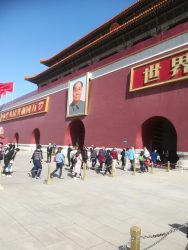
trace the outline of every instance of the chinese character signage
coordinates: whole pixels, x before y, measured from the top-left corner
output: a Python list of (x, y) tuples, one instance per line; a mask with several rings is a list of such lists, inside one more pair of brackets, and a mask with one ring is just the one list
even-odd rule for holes
[(47, 112), (48, 110), (49, 97), (42, 99), (35, 102), (31, 103), (18, 107), (17, 108), (6, 111), (0, 113), (0, 120), (1, 122), (19, 118), (31, 115)]
[(130, 91), (134, 91), (156, 86), (173, 82), (176, 82), (181, 80), (188, 79), (188, 49), (183, 50), (158, 59), (154, 61), (154, 60), (138, 66), (132, 68), (131, 71), (131, 76)]

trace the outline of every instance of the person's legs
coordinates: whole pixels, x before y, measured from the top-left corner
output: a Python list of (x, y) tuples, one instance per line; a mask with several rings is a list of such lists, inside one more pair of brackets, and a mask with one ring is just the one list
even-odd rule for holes
[(130, 170), (130, 171), (134, 171), (134, 160), (130, 160), (131, 165)]
[(49, 152), (47, 152), (47, 162), (49, 162)]
[(6, 170), (8, 167), (10, 161), (9, 160), (5, 158), (4, 161), (5, 166), (4, 167), (2, 174), (3, 176), (6, 175), (7, 170)]
[(108, 166), (108, 169), (107, 170), (111, 176), (111, 170), (112, 166)]
[(105, 171), (103, 175), (106, 175), (107, 173), (108, 171), (111, 176), (111, 170), (112, 166), (110, 166), (106, 165), (106, 167)]
[(128, 158), (124, 157), (124, 170), (123, 168), (124, 172), (126, 169), (127, 159)]
[(69, 161), (71, 161), (71, 165), (70, 169), (72, 172), (74, 165), (73, 158)]
[(55, 173), (58, 171), (59, 167), (58, 168), (58, 163), (56, 163), (56, 168), (50, 175), (51, 178), (53, 178)]
[(10, 162), (9, 164), (5, 171), (6, 171), (6, 176), (12, 176), (12, 164)]
[(51, 158), (52, 154), (50, 152), (49, 154), (49, 161), (51, 164)]
[(123, 156), (121, 160), (122, 160), (122, 168), (124, 171), (125, 163), (125, 158)]
[(37, 168), (36, 178), (40, 178), (40, 177), (42, 170), (42, 166), (40, 161), (41, 160), (37, 161), (37, 166), (36, 164)]
[(59, 170), (60, 168), (59, 174), (59, 178), (64, 178), (62, 176), (63, 164), (61, 164), (63, 163), (59, 164)]
[(140, 161), (140, 171), (143, 172), (143, 161)]
[(71, 162), (70, 161), (70, 156), (66, 157), (68, 158), (68, 165), (69, 167)]
[(99, 172), (102, 171), (103, 163), (101, 161), (99, 167)]
[(34, 161), (33, 163), (34, 165), (30, 172), (29, 174), (28, 172), (29, 176), (31, 176), (33, 178), (35, 178), (37, 171), (37, 167)]

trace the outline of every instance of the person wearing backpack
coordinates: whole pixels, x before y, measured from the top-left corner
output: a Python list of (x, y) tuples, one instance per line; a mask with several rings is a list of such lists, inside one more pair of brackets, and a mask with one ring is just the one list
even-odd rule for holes
[(36, 149), (33, 153), (33, 154), (31, 158), (33, 161), (34, 166), (28, 174), (30, 176), (33, 178), (40, 179), (40, 177), (42, 170), (42, 164), (41, 164), (43, 157), (41, 147), (41, 145), (37, 145)]
[(55, 173), (59, 170), (59, 178), (61, 179), (65, 178), (62, 176), (63, 165), (64, 166), (65, 157), (63, 153), (62, 152), (62, 147), (58, 147), (55, 157), (56, 161), (56, 168), (50, 175), (51, 178), (53, 178)]
[(111, 176), (112, 162), (113, 158), (112, 158), (110, 150), (107, 150), (106, 156), (105, 163), (106, 168), (104, 174), (102, 175), (106, 175), (107, 173), (108, 171)]

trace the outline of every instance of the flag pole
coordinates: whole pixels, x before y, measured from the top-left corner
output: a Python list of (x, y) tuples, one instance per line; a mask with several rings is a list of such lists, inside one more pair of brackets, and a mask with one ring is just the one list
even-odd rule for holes
[(12, 96), (12, 100), (13, 102), (14, 94), (14, 85), (13, 83), (13, 87)]

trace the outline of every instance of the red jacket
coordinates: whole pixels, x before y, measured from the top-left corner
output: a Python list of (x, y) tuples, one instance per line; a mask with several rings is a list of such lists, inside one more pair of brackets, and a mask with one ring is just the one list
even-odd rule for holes
[(115, 159), (118, 160), (118, 152), (114, 150), (113, 149), (110, 153), (110, 154), (114, 160)]

